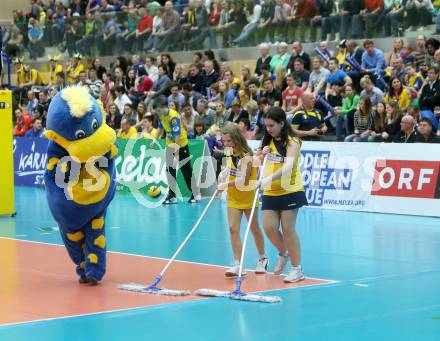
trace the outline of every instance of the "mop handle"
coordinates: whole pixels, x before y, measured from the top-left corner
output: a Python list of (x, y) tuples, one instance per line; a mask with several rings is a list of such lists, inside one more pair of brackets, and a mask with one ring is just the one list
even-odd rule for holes
[(201, 222), (209, 208), (215, 198), (217, 194), (218, 190), (216, 189), (210, 200), (194, 226), (180, 246), (172, 257), (168, 262), (162, 271), (159, 276), (161, 276), (161, 278), (178, 255), (185, 245), (197, 228)]
[[(238, 279), (241, 279), (242, 275), (244, 256), (246, 248), (247, 241), (250, 228), (255, 210), (259, 192), (259, 188), (257, 188), (255, 194), (252, 207), (247, 226), (244, 238), (242, 249)], [(266, 164), (267, 160), (267, 156), (265, 156), (260, 171), (258, 178), (258, 181), (261, 181)]]

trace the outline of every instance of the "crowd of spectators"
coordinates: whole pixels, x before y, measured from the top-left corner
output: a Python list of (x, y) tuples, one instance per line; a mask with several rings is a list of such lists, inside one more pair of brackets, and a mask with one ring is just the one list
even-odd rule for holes
[[(96, 58), (89, 64), (80, 51), (82, 46), (91, 47), (90, 37), (107, 49), (111, 45), (106, 40), (82, 31), (73, 41), (72, 56), (66, 65), (61, 64), (58, 56), (49, 56), (49, 82), (44, 83), (39, 71), (26, 63), (22, 58), (14, 59), (18, 85), (13, 94), (17, 101), (15, 136), (40, 136), (44, 130), (47, 111), (51, 98), (66, 86), (79, 84), (88, 87), (92, 96), (102, 101), (108, 124), (117, 131), (120, 138), (154, 137), (158, 121), (153, 105), (159, 97), (166, 100), (169, 107), (179, 112), (190, 138), (206, 139), (214, 156), (222, 155), (221, 129), (227, 121), (238, 124), (247, 139), (260, 139), (264, 131), (264, 113), (275, 105), (284, 109), (295, 133), (304, 140), (315, 141), (326, 139), (351, 142), (438, 142), (437, 130), (440, 116), (440, 40), (419, 35), (412, 50), (404, 39), (396, 37), (391, 51), (382, 51), (375, 46), (373, 40), (366, 39), (360, 47), (355, 40), (341, 40), (335, 51), (330, 50), (325, 39), (318, 43), (312, 55), (305, 52), (299, 39), (291, 45), (283, 41), (277, 45), (277, 54), (270, 55), (270, 44), (262, 43), (258, 46), (261, 54), (254, 69), (242, 64), (240, 74), (235, 75), (227, 62), (220, 63), (212, 50), (194, 53), (192, 63), (187, 67), (179, 63), (166, 53), (131, 54), (129, 59), (121, 55), (110, 65), (102, 66), (100, 58)], [(158, 13), (176, 13), (175, 17), (182, 15), (170, 1), (163, 6), (151, 2), (131, 1), (126, 4), (122, 1), (95, 0), (87, 2), (76, 1), (66, 9), (63, 4), (51, 2), (56, 14), (62, 6), (65, 16), (75, 18), (77, 13), (97, 20), (99, 12), (112, 13), (109, 17), (115, 24), (117, 16), (112, 16), (117, 9), (131, 17), (133, 10)], [(179, 40), (185, 45), (186, 40), (198, 39), (206, 33), (199, 31), (195, 36), (191, 26), (181, 26), (177, 33), (167, 32), (158, 39), (142, 38), (143, 43), (133, 40), (133, 47), (151, 45), (153, 49), (167, 40), (181, 34), (188, 38)], [(35, 28), (41, 23), (40, 16), (48, 11), (39, 0), (32, 0), (31, 19)], [(247, 40), (254, 29), (258, 30), (260, 25), (246, 25), (235, 37), (235, 43)], [(369, 26), (372, 15), (384, 15), (386, 8), (356, 21), (352, 17), (351, 28)], [(321, 1), (319, 11), (328, 3), (357, 4), (363, 14), (363, 6), (382, 1)], [(390, 1), (396, 4), (386, 15), (395, 15), (397, 9), (408, 6), (415, 1)], [(50, 36), (60, 43), (66, 32), (62, 31)], [(198, 11), (207, 9), (203, 6), (196, 6), (192, 18), (198, 22)], [(270, 1), (266, 0), (261, 5), (261, 17)], [(294, 4), (299, 9), (301, 4), (313, 2), (297, 0)], [(318, 12), (323, 26), (326, 17), (324, 12)], [(212, 2), (220, 16), (225, 7), (218, 7)], [(188, 48), (200, 46), (200, 42), (189, 43)], [(181, 3), (183, 9), (202, 2), (196, 2), (189, 5)], [(422, 1), (416, 1), (421, 9)], [(385, 1), (385, 8), (391, 2)], [(254, 13), (258, 7), (253, 4)], [(131, 28), (138, 27), (132, 23)]]
[(152, 52), (177, 51), (200, 48), (206, 40), (212, 49), (230, 46), (254, 46), (262, 42), (313, 42), (329, 40), (368, 38), (384, 36), (403, 36), (405, 30), (424, 30), (435, 21), (440, 33), (440, 16), (436, 15), (440, 7), (440, 0), (420, 0), (190, 0), (161, 1), (149, 0), (30, 0), (30, 8), (28, 12), (17, 10), (13, 12), (13, 25), (3, 29), (3, 43), (5, 51), (13, 58), (27, 49), (32, 60), (44, 55), (45, 47), (56, 46), (71, 57), (78, 52), (85, 56), (104, 56), (122, 52), (143, 54)]

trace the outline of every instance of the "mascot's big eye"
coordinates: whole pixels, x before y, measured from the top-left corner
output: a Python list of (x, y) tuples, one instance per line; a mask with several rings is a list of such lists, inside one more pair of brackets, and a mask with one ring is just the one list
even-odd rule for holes
[(92, 124), (93, 131), (94, 130), (96, 131), (97, 130), (99, 125), (97, 119), (93, 119)]
[(75, 136), (77, 139), (81, 139), (85, 137), (85, 132), (82, 130), (78, 130), (75, 132)]

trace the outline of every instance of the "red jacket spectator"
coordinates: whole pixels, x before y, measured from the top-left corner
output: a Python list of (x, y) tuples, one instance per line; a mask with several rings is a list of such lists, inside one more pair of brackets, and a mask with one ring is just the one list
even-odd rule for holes
[[(297, 3), (297, 8), (295, 16), (297, 18), (310, 18), (314, 17), (317, 13), (318, 10), (316, 6), (312, 0), (298, 0)], [(383, 4), (383, 0), (381, 0), (382, 2)]]
[(365, 10), (366, 8), (368, 12), (371, 12), (377, 9), (378, 8), (383, 8), (384, 6), (384, 0), (365, 0)]
[(137, 91), (142, 94), (151, 90), (153, 86), (153, 81), (150, 77), (146, 76), (142, 76), (139, 82), (138, 86)]
[(32, 119), (27, 112), (23, 113), (21, 109), (16, 109), (15, 114), (17, 118), (16, 122), (16, 126), (14, 128), (13, 135), (16, 136), (24, 136), (27, 131), (32, 128)]
[(153, 24), (153, 17), (149, 15), (146, 15), (138, 22), (137, 29), (140, 32), (144, 32), (146, 29), (151, 28), (152, 28)]

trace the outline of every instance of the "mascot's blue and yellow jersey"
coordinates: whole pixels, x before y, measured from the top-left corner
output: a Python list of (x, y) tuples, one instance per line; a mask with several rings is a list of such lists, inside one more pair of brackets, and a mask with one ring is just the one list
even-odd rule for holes
[[(255, 186), (257, 177), (257, 171), (256, 167), (252, 166), (251, 173), (248, 182), (244, 184), (244, 188), (238, 188), (235, 186), (229, 186), (227, 190), (227, 206), (232, 208), (241, 209), (252, 209), (253, 200), (255, 195), (255, 188), (251, 189), (251, 185)], [(251, 162), (253, 157), (249, 156), (241, 158), (240, 156), (229, 155), (231, 156), (227, 156), (227, 167), (229, 172), (227, 182), (233, 181), (242, 175), (243, 162), (249, 158)]]
[[(297, 157), (298, 156), (296, 164), (293, 168), (287, 172), (280, 178), (273, 181), (269, 186), (265, 188), (263, 195), (272, 196), (279, 196), (301, 191), (304, 191), (303, 180), (300, 168), (300, 161), (301, 153), (299, 148)], [(264, 178), (270, 176), (283, 167), (287, 151), (286, 147), (281, 140), (275, 138), (271, 140), (269, 145), (271, 152), (267, 156), (267, 162), (264, 171)], [(289, 137), (289, 141), (293, 143), (300, 143), (299, 139)]]
[(48, 163), (45, 175), (45, 182), (49, 206), (54, 217), (60, 226), (70, 229), (79, 229), (108, 206), (114, 195), (116, 187), (115, 182), (115, 169), (114, 158), (117, 153), (115, 131), (106, 125), (101, 106), (89, 94), (86, 88), (74, 87), (65, 89), (53, 98), (48, 113), (46, 137), (50, 139), (47, 152)]
[(174, 143), (174, 137), (178, 136), (180, 137), (179, 142), (179, 147), (184, 147), (188, 145), (188, 141), (187, 132), (184, 126), (183, 121), (179, 113), (172, 109), (169, 108), (168, 115), (159, 115), (159, 127), (163, 129), (166, 133), (166, 144), (167, 146)]

